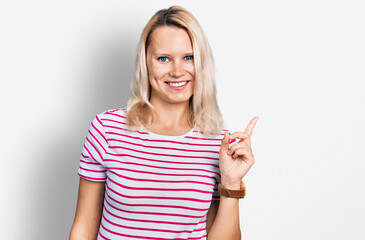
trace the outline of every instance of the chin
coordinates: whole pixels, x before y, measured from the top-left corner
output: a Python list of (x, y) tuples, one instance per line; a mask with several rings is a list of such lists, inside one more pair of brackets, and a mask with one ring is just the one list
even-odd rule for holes
[(169, 102), (174, 104), (189, 103), (189, 99), (191, 98), (183, 99), (179, 99), (173, 98), (175, 99), (170, 99), (170, 101)]

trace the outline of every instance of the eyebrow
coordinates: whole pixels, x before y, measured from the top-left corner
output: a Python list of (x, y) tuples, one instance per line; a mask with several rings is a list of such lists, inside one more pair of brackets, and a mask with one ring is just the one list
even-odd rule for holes
[[(157, 53), (153, 53), (153, 55), (167, 56), (171, 56), (171, 54), (160, 52), (162, 53), (155, 52)], [(187, 56), (193, 55), (193, 53), (189, 52), (182, 55)]]

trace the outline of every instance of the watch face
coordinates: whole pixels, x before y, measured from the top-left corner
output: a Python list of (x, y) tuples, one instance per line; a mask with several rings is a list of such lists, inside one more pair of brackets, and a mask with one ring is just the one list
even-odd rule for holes
[(218, 186), (218, 190), (221, 196), (236, 198), (244, 198), (246, 191), (245, 185), (242, 180), (241, 183), (241, 189), (239, 190), (231, 190), (227, 189), (223, 186), (220, 183)]

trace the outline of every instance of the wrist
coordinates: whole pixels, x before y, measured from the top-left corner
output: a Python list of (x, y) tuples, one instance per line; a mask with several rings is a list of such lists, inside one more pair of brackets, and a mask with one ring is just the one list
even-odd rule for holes
[(236, 183), (230, 183), (229, 185), (225, 185), (229, 187), (227, 187), (223, 186), (221, 182), (218, 186), (218, 191), (220, 195), (220, 196), (232, 198), (244, 198), (246, 193), (246, 189), (245, 185), (243, 181), (242, 182), (241, 180), (239, 189), (236, 189)]
[(240, 187), (241, 181), (237, 181), (239, 182), (235, 181), (233, 182), (224, 180), (223, 178), (221, 181), (221, 185), (225, 187), (226, 189), (235, 190), (240, 190)]

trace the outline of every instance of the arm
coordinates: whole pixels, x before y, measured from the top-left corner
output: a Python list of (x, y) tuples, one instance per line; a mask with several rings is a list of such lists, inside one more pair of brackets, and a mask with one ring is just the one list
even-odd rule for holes
[[(213, 201), (207, 215), (207, 239), (210, 240), (222, 239), (229, 240), (241, 240), (241, 234), (239, 220), (239, 199), (232, 198), (221, 196), (219, 201)], [(230, 186), (226, 183), (225, 187), (227, 186), (228, 189), (240, 189), (239, 183), (238, 188), (234, 185)]]
[[(239, 190), (241, 180), (254, 163), (254, 158), (251, 147), (251, 142), (250, 138), (254, 127), (259, 117), (255, 117), (250, 122), (244, 132), (234, 132), (231, 136), (229, 133), (225, 132), (223, 137), (219, 154), (219, 166), (221, 174), (221, 184), (225, 187), (232, 190)], [(209, 231), (208, 240), (214, 240), (219, 239), (232, 240), (241, 239), (241, 233), (239, 221), (239, 199), (225, 197), (221, 195), (219, 206), (213, 223)], [(237, 138), (240, 139), (237, 143), (230, 147), (230, 140)]]
[(99, 227), (102, 214), (103, 201), (104, 199), (105, 182), (96, 182), (83, 179), (85, 178), (80, 178), (78, 197), (77, 207), (74, 221), (73, 225), (71, 229), (69, 240), (95, 240), (97, 237)]
[(213, 223), (217, 214), (218, 209), (219, 205), (219, 200), (212, 200), (210, 207), (207, 214), (206, 225), (206, 230), (207, 234), (208, 234)]

